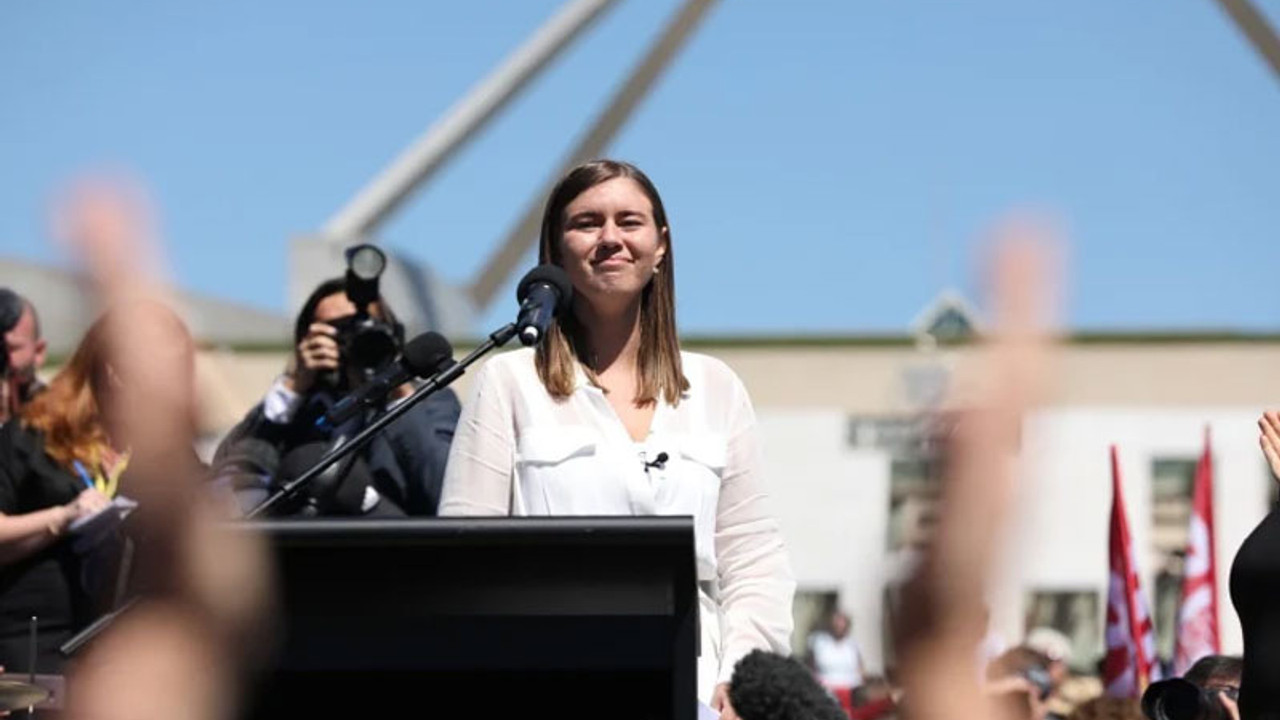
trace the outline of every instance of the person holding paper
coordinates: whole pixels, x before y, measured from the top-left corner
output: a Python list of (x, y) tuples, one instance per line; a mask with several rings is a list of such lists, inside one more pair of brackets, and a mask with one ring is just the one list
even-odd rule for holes
[[(112, 419), (105, 410), (111, 397), (119, 394), (123, 383), (106, 360), (105, 315), (91, 327), (72, 356), (45, 390), (24, 407), (17, 420), (0, 427), (0, 665), (27, 670), (31, 617), (38, 618), (37, 672), (61, 672), (63, 660), (56, 648), (112, 604), (116, 581), (112, 549), (101, 547), (102, 537), (111, 540), (119, 537), (96, 516), (91, 524), (83, 521), (108, 508), (119, 491), (130, 453), (113, 442)], [(81, 525), (91, 526), (98, 535), (97, 546), (86, 547), (85, 537), (76, 537)], [(185, 353), (190, 367), (193, 357), (190, 347), (155, 351)], [(180, 319), (166, 311), (169, 322), (182, 326)]]
[(441, 515), (688, 515), (694, 518), (702, 636), (698, 670), (698, 697), (728, 719), (737, 718), (728, 701), (728, 687), (735, 663), (754, 649), (789, 652), (795, 584), (778, 522), (767, 507), (753, 407), (744, 385), (728, 366), (712, 357), (680, 351), (675, 324), (673, 258), (670, 232), (663, 204), (653, 183), (634, 165), (601, 159), (575, 168), (553, 189), (544, 212), (538, 261), (562, 266), (574, 286), (573, 308), (553, 323), (539, 348), (501, 354), (483, 365), (457, 427), (444, 481)]

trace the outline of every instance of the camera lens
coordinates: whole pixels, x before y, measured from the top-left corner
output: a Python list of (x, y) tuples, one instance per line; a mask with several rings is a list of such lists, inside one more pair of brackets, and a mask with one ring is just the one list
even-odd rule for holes
[(357, 278), (363, 281), (372, 281), (377, 279), (385, 269), (386, 263), (386, 255), (374, 245), (363, 244), (351, 248), (348, 252), (348, 267)]
[(1180, 679), (1172, 679), (1155, 683), (1148, 687), (1142, 698), (1142, 706), (1144, 714), (1153, 720), (1198, 720), (1214, 717), (1205, 713), (1205, 706), (1201, 689), (1188, 681)]
[(399, 348), (394, 335), (388, 327), (374, 320), (354, 328), (344, 354), (347, 360), (356, 367), (368, 370), (376, 369), (393, 359)]

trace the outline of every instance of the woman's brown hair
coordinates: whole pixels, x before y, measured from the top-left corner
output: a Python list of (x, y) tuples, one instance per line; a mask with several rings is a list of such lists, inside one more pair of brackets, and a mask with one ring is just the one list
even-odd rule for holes
[[(663, 204), (655, 185), (640, 169), (628, 163), (610, 160), (595, 160), (575, 167), (552, 189), (544, 210), (539, 247), (539, 262), (562, 265), (561, 250), (566, 207), (585, 190), (616, 178), (628, 178), (639, 186), (652, 203), (654, 221), (666, 250), (661, 269), (643, 289), (640, 305), (640, 338), (637, 361), (638, 371), (635, 402), (640, 405), (656, 402), (660, 394), (668, 404), (676, 405), (690, 385), (683, 374), (675, 319), (674, 262), (668, 222)], [(535, 363), (539, 377), (550, 395), (557, 400), (563, 400), (573, 393), (577, 367), (585, 350), (585, 332), (572, 312), (566, 312), (554, 321), (536, 352)], [(594, 369), (587, 364), (584, 369), (592, 384), (597, 382)]]

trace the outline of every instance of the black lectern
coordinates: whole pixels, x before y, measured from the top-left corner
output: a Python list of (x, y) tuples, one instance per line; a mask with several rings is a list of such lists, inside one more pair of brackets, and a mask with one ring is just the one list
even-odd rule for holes
[(315, 717), (524, 717), (695, 718), (696, 706), (697, 602), (691, 518), (517, 518), (380, 521), (276, 521), (248, 526), (267, 533), (274, 548), (280, 595), (280, 627), (274, 667), (258, 684), (248, 711), (249, 718)]

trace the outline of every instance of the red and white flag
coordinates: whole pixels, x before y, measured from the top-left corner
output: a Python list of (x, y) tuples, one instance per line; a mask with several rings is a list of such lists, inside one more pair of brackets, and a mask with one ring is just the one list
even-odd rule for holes
[(1199, 658), (1220, 653), (1218, 618), (1213, 499), (1213, 472), (1209, 431), (1206, 427), (1203, 452), (1197, 466), (1195, 475), (1189, 537), (1178, 616), (1174, 672), (1181, 677)]
[(1133, 551), (1121, 486), (1117, 449), (1111, 446), (1113, 500), (1110, 525), (1109, 583), (1106, 632), (1106, 650), (1103, 678), (1106, 694), (1114, 697), (1139, 698), (1149, 683), (1158, 679), (1158, 667), (1156, 663), (1154, 627), (1145, 597), (1142, 593)]

